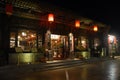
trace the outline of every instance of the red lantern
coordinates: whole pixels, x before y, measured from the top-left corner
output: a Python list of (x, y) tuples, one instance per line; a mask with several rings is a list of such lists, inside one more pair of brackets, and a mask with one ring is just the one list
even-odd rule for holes
[(49, 22), (53, 22), (54, 20), (54, 15), (52, 14), (48, 14), (48, 20)]
[(93, 29), (95, 32), (98, 31), (98, 27), (96, 26), (94, 26)]
[(79, 28), (80, 26), (80, 22), (81, 21), (77, 20), (75, 22), (75, 27)]
[(13, 6), (10, 4), (6, 4), (6, 14), (8, 15), (12, 15), (13, 11)]

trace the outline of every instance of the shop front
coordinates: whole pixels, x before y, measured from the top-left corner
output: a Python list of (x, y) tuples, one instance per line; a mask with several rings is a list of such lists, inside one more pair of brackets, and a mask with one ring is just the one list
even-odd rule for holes
[[(71, 38), (69, 38), (69, 35), (65, 35), (51, 34), (48, 30), (44, 33), (43, 37), (40, 33), (39, 35), (36, 30), (24, 29), (25, 28), (21, 29), (17, 29), (16, 31), (12, 31), (11, 29), (10, 34), (10, 44), (9, 61), (11, 63), (16, 63), (14, 62), (20, 63), (25, 63), (23, 62), (28, 63), (41, 62), (43, 59), (43, 63), (45, 59), (45, 61), (57, 60), (61, 60), (66, 59), (72, 57), (70, 54), (72, 52), (74, 53), (72, 49), (74, 48), (73, 45), (73, 41), (70, 43)], [(23, 59), (24, 58), (26, 59)], [(14, 61), (13, 60), (14, 58)]]
[(75, 47), (74, 53), (75, 51), (75, 57), (77, 58), (84, 59), (88, 59), (94, 57), (100, 58), (101, 57), (106, 56), (106, 51), (107, 47), (105, 47), (105, 45), (104, 41), (106, 40), (104, 34), (100, 33), (101, 32), (87, 31), (87, 33), (81, 34), (83, 33), (79, 34), (81, 35), (75, 36), (74, 41), (75, 45), (74, 49)]
[[(10, 24), (9, 27), (10, 28), (9, 31), (10, 34), (9, 35), (8, 44), (9, 42), (9, 63), (28, 63), (43, 62), (51, 60), (61, 60), (66, 59), (70, 57), (70, 50), (74, 51), (73, 50), (73, 40), (70, 38), (69, 34), (65, 34), (63, 31), (61, 35), (61, 31), (55, 26), (52, 27), (51, 31), (49, 31), (48, 25), (46, 25), (40, 26), (39, 24), (35, 24), (37, 21), (30, 19), (25, 19), (13, 16), (14, 17), (9, 24)], [(31, 22), (32, 23), (27, 23), (27, 22)], [(60, 24), (56, 24), (54, 25), (58, 25)], [(16, 22), (13, 21), (17, 20), (16, 21)], [(65, 31), (67, 31), (68, 29)], [(70, 41), (72, 40), (72, 42)], [(61, 29), (61, 26), (60, 27)]]
[(44, 58), (44, 54), (42, 46), (42, 38), (41, 34), (37, 34), (39, 33), (35, 30), (27, 29), (23, 28), (19, 29), (15, 29), (14, 31), (13, 27), (10, 31), (10, 37), (9, 41), (10, 39), (9, 44), (10, 44), (9, 49), (9, 63), (17, 63), (15, 62), (20, 63), (32, 63), (41, 61), (41, 58)]
[[(14, 17), (9, 26), (10, 27), (12, 27), (9, 30), (9, 61), (11, 64), (14, 58), (14, 62), (20, 63), (21, 62), (34, 63), (35, 62), (43, 62), (51, 60), (57, 60), (72, 59), (76, 58), (81, 59), (87, 59), (91, 57), (100, 57), (103, 52), (101, 52), (102, 46), (102, 41), (99, 40), (103, 39), (97, 33), (102, 34), (98, 32), (93, 32), (93, 34), (87, 33), (83, 33), (84, 31), (88, 31), (86, 30), (82, 31), (84, 30), (79, 31), (79, 33), (73, 32), (72, 33), (70, 29), (69, 31), (69, 27), (62, 24), (56, 24), (58, 23), (51, 24), (52, 26), (50, 30), (48, 27), (49, 26), (45, 24), (41, 26), (41, 25), (38, 24), (36, 20), (28, 19), (24, 19), (23, 21), (23, 18)], [(17, 47), (21, 48), (21, 50), (16, 50)], [(62, 31), (66, 28), (66, 32)], [(31, 23), (28, 24), (29, 20)], [(17, 20), (16, 21), (16, 22), (13, 21)], [(17, 24), (18, 26), (15, 25)], [(20, 57), (21, 55), (21, 59)], [(18, 62), (19, 60), (20, 62)], [(27, 57), (29, 58), (26, 58)], [(23, 59), (24, 58), (26, 59)], [(15, 61), (16, 60), (18, 61)]]
[(83, 36), (79, 36), (81, 37), (75, 38), (75, 54), (76, 58), (84, 59), (82, 58), (86, 59), (90, 58), (90, 52), (89, 48), (90, 50), (89, 46), (89, 42), (87, 38)]
[[(0, 21), (1, 21), (0, 25), (4, 27), (0, 27), (0, 47), (3, 52), (6, 53), (5, 55), (10, 63), (24, 63), (44, 62), (47, 60), (60, 60), (67, 59), (82, 58), (87, 59), (91, 57), (98, 57), (100, 56), (102, 52), (98, 52), (101, 51), (97, 49), (105, 47), (107, 47), (105, 43), (106, 43), (106, 41), (102, 39), (104, 38), (104, 34), (107, 34), (106, 29), (107, 31), (106, 25), (98, 24), (92, 20), (87, 19), (79, 16), (75, 16), (74, 14), (65, 12), (66, 11), (61, 11), (57, 9), (53, 10), (48, 8), (50, 6), (39, 6), (39, 3), (33, 2), (31, 5), (31, 1), (27, 0), (21, 2), (17, 1), (10, 1), (10, 6), (9, 6), (12, 11), (9, 15), (7, 11), (5, 12), (8, 1), (4, 2), (4, 0), (2, 0), (0, 3), (2, 7), (0, 7)], [(96, 26), (95, 27), (95, 31), (92, 30), (94, 25), (98, 25)], [(16, 4), (20, 4), (18, 6), (14, 5)], [(74, 21), (76, 21), (76, 23), (74, 26)], [(23, 3), (25, 2), (25, 6), (23, 6), (24, 4)], [(99, 31), (98, 29), (99, 26)]]
[[(45, 51), (46, 55), (45, 53), (47, 60), (63, 60), (71, 57), (70, 52), (71, 54), (71, 50), (73, 53), (73, 47), (74, 49), (73, 42), (74, 44), (73, 40), (74, 39), (70, 37), (69, 34), (64, 34), (64, 33), (63, 31), (61, 35), (60, 32), (62, 31), (59, 31), (59, 27), (58, 29), (53, 30), (55, 31), (51, 30), (53, 31), (47, 30), (47, 31), (45, 35)], [(71, 41), (72, 39), (72, 43)]]

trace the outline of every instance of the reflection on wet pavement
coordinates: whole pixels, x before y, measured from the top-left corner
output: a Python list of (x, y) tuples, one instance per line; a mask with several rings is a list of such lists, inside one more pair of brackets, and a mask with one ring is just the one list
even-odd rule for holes
[(35, 72), (27, 74), (22, 74), (24, 75), (19, 76), (17, 80), (120, 80), (120, 60), (108, 60), (110, 61), (101, 62), (94, 64), (88, 64), (75, 67), (67, 68), (60, 69), (56, 70), (52, 70), (40, 72)]

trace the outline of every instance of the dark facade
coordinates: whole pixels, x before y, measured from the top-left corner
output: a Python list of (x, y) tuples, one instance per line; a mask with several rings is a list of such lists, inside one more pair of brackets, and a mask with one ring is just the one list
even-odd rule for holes
[[(44, 58), (45, 57), (48, 50), (49, 54), (49, 58), (46, 58), (46, 60), (63, 59), (71, 58), (74, 56), (75, 58), (79, 58), (81, 54), (85, 58), (106, 56), (108, 55), (107, 50), (108, 49), (107, 38), (109, 27), (106, 25), (89, 19), (83, 18), (79, 16), (72, 13), (65, 12), (64, 10), (58, 10), (58, 8), (52, 8), (48, 5), (47, 7), (37, 0), (31, 3), (31, 1), (27, 0), (26, 1), (22, 0), (21, 0), (21, 4), (20, 2), (14, 1), (6, 1), (2, 0), (1, 2), (0, 0), (0, 10), (1, 8), (0, 17), (0, 26), (1, 24), (0, 31), (0, 43), (1, 59), (4, 59), (5, 63), (9, 63), (9, 57), (12, 53), (17, 54), (15, 47), (21, 47), (22, 49), (22, 53), (32, 53), (36, 52), (39, 54), (43, 54)], [(55, 16), (55, 21), (51, 23), (47, 21), (47, 15), (52, 12)], [(74, 20), (78, 18), (81, 22), (81, 24), (80, 28), (76, 28), (74, 25)], [(12, 7), (11, 14), (7, 14), (6, 11), (6, 4), (10, 4)], [(50, 42), (47, 38), (46, 40), (47, 31), (50, 30), (51, 35)], [(96, 32), (92, 30), (94, 25), (98, 25), (98, 31)], [(38, 51), (33, 50), (32, 52), (32, 48), (36, 48), (37, 50)], [(69, 33), (72, 33), (72, 38), (70, 37)], [(50, 53), (48, 47), (50, 47), (51, 52)], [(59, 35), (59, 39), (57, 38)], [(25, 4), (22, 3), (23, 1)], [(41, 4), (41, 6), (38, 5)], [(50, 56), (51, 54), (52, 58)]]

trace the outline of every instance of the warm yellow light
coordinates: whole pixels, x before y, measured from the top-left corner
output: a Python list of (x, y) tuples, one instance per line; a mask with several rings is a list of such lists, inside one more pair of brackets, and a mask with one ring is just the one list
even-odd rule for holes
[(51, 39), (59, 39), (60, 37), (60, 35), (52, 34), (51, 35)]
[(81, 21), (77, 20), (75, 22), (75, 27), (79, 28), (80, 26), (80, 22)]
[(27, 36), (26, 32), (22, 32), (22, 36)]
[(49, 22), (53, 22), (54, 20), (54, 15), (52, 14), (48, 14), (48, 20)]
[(93, 29), (95, 32), (98, 31), (98, 27), (96, 26), (95, 25)]

